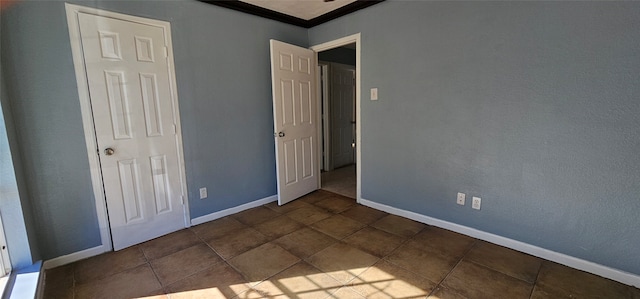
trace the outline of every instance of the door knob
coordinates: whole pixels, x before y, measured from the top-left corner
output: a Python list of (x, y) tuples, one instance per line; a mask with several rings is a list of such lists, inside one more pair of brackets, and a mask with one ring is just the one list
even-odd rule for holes
[(283, 132), (279, 132), (278, 135), (280, 137), (284, 137), (285, 135), (285, 133)]
[(104, 149), (105, 155), (109, 156), (114, 154), (115, 153), (114, 149), (110, 148), (106, 148), (105, 151)]

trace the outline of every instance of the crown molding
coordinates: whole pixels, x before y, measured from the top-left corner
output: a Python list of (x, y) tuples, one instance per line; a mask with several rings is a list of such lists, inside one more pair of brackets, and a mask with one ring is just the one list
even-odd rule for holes
[(358, 0), (349, 4), (317, 17), (309, 20), (302, 19), (251, 4), (237, 0), (198, 0), (201, 2), (223, 7), (250, 14), (274, 20), (293, 25), (306, 28), (310, 28), (351, 13), (384, 1), (385, 0)]

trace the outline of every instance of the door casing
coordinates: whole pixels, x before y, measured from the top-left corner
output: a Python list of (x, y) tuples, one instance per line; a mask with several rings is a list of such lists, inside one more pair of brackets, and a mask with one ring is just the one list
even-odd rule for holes
[[(316, 45), (309, 48), (314, 51), (316, 56), (316, 61), (318, 61), (318, 52), (329, 50), (350, 44), (356, 44), (356, 82), (355, 87), (356, 99), (356, 185), (356, 200), (359, 204), (362, 198), (361, 189), (361, 167), (362, 169), (361, 152), (362, 147), (361, 143), (361, 90), (361, 32), (348, 36)], [(321, 107), (318, 107), (318, 123), (321, 123)], [(318, 148), (318, 154), (321, 155), (322, 151), (322, 143), (319, 141)], [(322, 126), (318, 126), (318, 131), (317, 136), (322, 136)], [(320, 99), (320, 88), (317, 88), (318, 95), (318, 99)], [(320, 86), (319, 77), (318, 78), (317, 86)], [(322, 105), (322, 101), (318, 101), (318, 105)], [(321, 162), (318, 162), (318, 167), (321, 167)], [(321, 186), (321, 182), (320, 180), (317, 185)], [(321, 175), (317, 178), (321, 180)]]
[(190, 220), (187, 193), (184, 157), (177, 89), (173, 52), (170, 23), (163, 21), (139, 17), (92, 8), (65, 3), (73, 59), (78, 89), (84, 131), (93, 190), (96, 205), (96, 209), (102, 243), (100, 251), (104, 252), (113, 250), (102, 176), (100, 168), (96, 135), (94, 129), (89, 90), (82, 48), (82, 44), (78, 19), (78, 13), (85, 13), (164, 28), (165, 38), (168, 56), (171, 95), (174, 115), (177, 125), (176, 134), (179, 169), (179, 174), (184, 204), (184, 227), (190, 227)]
[(328, 108), (329, 106), (329, 73), (329, 62), (318, 61), (318, 86), (320, 97), (318, 100), (321, 102), (322, 111), (320, 111), (322, 128), (321, 131), (322, 133), (320, 137), (322, 141), (322, 146), (318, 155), (319, 164), (321, 167), (320, 169), (326, 172), (331, 170), (330, 151), (330, 147), (329, 116), (330, 112)]

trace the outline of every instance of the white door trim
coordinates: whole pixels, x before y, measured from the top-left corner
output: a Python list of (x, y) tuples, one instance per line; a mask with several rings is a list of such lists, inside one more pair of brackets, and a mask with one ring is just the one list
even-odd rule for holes
[[(12, 267), (9, 255), (6, 238), (4, 231), (2, 218), (0, 214), (0, 278), (1, 278), (8, 274), (12, 272)], [(2, 286), (2, 282), (0, 282), (0, 290), (4, 289)]]
[[(356, 187), (357, 191), (356, 200), (359, 204), (362, 198), (361, 193), (361, 169), (362, 165), (361, 160), (361, 86), (361, 33), (355, 34), (317, 45), (311, 47), (310, 49), (316, 53), (316, 62), (317, 60), (317, 53), (323, 51), (354, 43), (356, 44), (356, 124)], [(318, 119), (320, 119), (321, 115), (318, 111)], [(321, 132), (317, 134), (320, 136)], [(318, 179), (320, 180), (320, 175)]]
[(329, 91), (328, 87), (329, 73), (329, 62), (318, 61), (318, 74), (319, 82), (324, 82), (324, 84), (318, 84), (319, 94), (319, 99), (321, 107), (321, 117), (322, 121), (321, 132), (320, 136), (323, 142), (318, 155), (319, 159), (319, 165), (321, 165), (321, 169), (326, 172), (332, 170), (331, 168), (329, 152), (330, 141), (329, 136), (329, 119), (330, 113), (328, 109), (329, 106), (328, 101)]
[(163, 21), (133, 16), (87, 7), (65, 3), (70, 40), (80, 103), (92, 183), (103, 249), (105, 252), (113, 249), (103, 186), (103, 179), (100, 169), (96, 137), (90, 100), (89, 90), (83, 54), (78, 17), (78, 13), (85, 13), (163, 28), (167, 51), (171, 93), (174, 118), (177, 124), (176, 133), (178, 160), (179, 165), (181, 192), (184, 204), (184, 227), (190, 226), (190, 222), (186, 184), (185, 166), (181, 130), (181, 124), (178, 103), (177, 86), (175, 76), (174, 62), (170, 23)]

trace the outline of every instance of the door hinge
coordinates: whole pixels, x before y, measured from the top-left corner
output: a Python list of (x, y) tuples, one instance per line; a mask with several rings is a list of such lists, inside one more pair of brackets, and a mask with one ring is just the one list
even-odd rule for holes
[(184, 197), (183, 195), (180, 196), (181, 204), (185, 205), (183, 204), (185, 204)]
[(177, 134), (177, 126), (176, 124), (172, 124), (172, 132), (174, 135)]
[(168, 47), (165, 46), (163, 49), (165, 59), (166, 58), (168, 58)]

